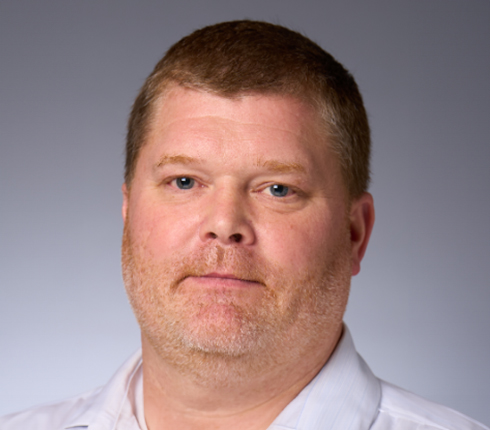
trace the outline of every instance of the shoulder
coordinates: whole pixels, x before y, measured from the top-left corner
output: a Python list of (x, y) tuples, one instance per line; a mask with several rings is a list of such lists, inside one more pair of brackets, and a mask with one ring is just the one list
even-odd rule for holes
[(59, 402), (41, 405), (24, 411), (0, 417), (0, 430), (59, 430), (81, 428), (87, 428), (90, 424), (98, 428), (115, 428), (115, 424), (121, 415), (121, 411), (131, 411), (133, 406), (127, 395), (130, 389), (136, 389), (141, 386), (142, 375), (142, 365), (141, 350), (134, 353), (117, 371), (105, 386)]
[(93, 403), (95, 398), (100, 391), (100, 388), (59, 402), (40, 405), (23, 411), (7, 415), (0, 417), (0, 430), (24, 430), (28, 429), (43, 430), (62, 430), (71, 425), (71, 423), (88, 410)]
[(371, 430), (385, 429), (408, 430), (416, 429), (419, 430), (489, 430), (487, 427), (458, 412), (446, 407), (427, 400), (384, 381), (381, 381), (382, 395), (378, 416)]

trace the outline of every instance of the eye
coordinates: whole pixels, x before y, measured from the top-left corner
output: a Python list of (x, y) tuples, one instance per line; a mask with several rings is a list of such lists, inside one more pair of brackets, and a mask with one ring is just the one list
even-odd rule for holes
[(176, 186), (180, 189), (186, 190), (189, 189), (193, 188), (195, 184), (195, 180), (191, 178), (187, 177), (180, 177), (175, 179), (174, 179)]
[(290, 191), (289, 187), (286, 186), (281, 184), (275, 184), (269, 187), (271, 195), (275, 197), (284, 197), (288, 195)]

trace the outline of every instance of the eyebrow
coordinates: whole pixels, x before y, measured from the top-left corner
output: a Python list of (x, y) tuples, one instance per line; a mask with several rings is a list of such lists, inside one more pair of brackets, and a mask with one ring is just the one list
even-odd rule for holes
[(279, 173), (296, 173), (300, 172), (302, 173), (306, 173), (306, 170), (304, 166), (300, 164), (292, 162), (290, 163), (282, 162), (275, 160), (269, 160), (263, 161), (259, 160), (257, 163), (257, 167), (264, 167), (274, 172)]
[[(283, 162), (276, 160), (266, 160), (264, 161), (259, 159), (255, 164), (258, 167), (265, 168), (276, 173), (306, 173), (306, 169), (303, 165), (293, 162)], [(156, 164), (155, 167), (158, 168), (168, 164), (181, 164), (185, 165), (192, 164), (201, 164), (202, 160), (197, 158), (185, 155), (163, 155)]]
[(196, 158), (184, 155), (163, 155), (159, 160), (155, 166), (157, 168), (159, 168), (167, 164), (185, 164), (183, 165), (192, 164), (197, 164), (201, 163), (201, 160)]

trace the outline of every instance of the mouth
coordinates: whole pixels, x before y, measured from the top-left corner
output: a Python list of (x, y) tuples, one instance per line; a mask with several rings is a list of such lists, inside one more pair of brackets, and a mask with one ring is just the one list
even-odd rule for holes
[(256, 286), (262, 286), (262, 283), (255, 280), (243, 278), (231, 273), (225, 273), (214, 272), (198, 276), (190, 276), (187, 278), (205, 287), (238, 288), (244, 288)]

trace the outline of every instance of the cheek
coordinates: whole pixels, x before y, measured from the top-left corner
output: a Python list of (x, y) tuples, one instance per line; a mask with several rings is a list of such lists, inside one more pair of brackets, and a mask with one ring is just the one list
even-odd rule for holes
[(193, 236), (197, 236), (197, 231), (198, 217), (192, 211), (182, 211), (176, 208), (150, 202), (141, 201), (136, 203), (130, 208), (129, 227), (133, 243), (156, 255), (160, 255), (171, 256), (173, 252), (180, 251), (185, 251), (186, 248), (191, 245)]
[(311, 214), (300, 219), (292, 219), (285, 222), (271, 222), (264, 226), (263, 233), (262, 247), (270, 260), (275, 262), (287, 270), (291, 269), (295, 271), (307, 270), (312, 267), (312, 264), (326, 259), (332, 248), (334, 248), (337, 241), (336, 232), (339, 228), (333, 223), (331, 218), (327, 212), (323, 212), (322, 216)]

